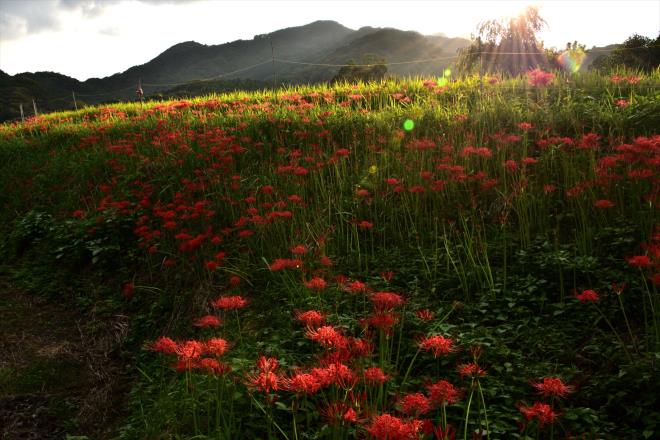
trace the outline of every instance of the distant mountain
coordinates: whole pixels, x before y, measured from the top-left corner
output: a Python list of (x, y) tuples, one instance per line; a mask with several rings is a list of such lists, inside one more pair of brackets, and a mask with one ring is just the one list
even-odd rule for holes
[[(306, 65), (295, 63), (343, 64), (352, 60), (359, 64), (367, 54), (381, 56), (387, 63), (432, 58), (447, 58), (456, 55), (456, 51), (470, 44), (470, 40), (440, 36), (425, 36), (419, 33), (388, 28), (365, 27), (354, 31), (334, 21), (317, 21), (306, 25), (283, 29), (267, 34), (257, 35), (251, 40), (240, 40), (219, 45), (205, 45), (191, 41), (174, 45), (147, 63), (104, 78), (93, 78), (82, 82), (64, 75), (51, 72), (23, 73), (12, 76), (0, 71), (0, 121), (20, 117), (18, 103), (23, 103), (26, 114), (32, 115), (31, 101), (35, 99), (39, 112), (73, 108), (73, 90), (79, 105), (122, 100), (134, 100), (137, 83), (141, 80), (146, 97), (174, 88), (179, 96), (187, 88), (192, 90), (223, 91), (249, 84), (248, 88), (267, 87), (273, 84), (293, 84), (328, 81), (337, 74), (339, 67)], [(448, 60), (388, 66), (388, 74), (401, 75), (420, 75), (437, 74), (452, 61)], [(207, 83), (218, 85), (212, 90), (198, 80), (214, 78)], [(273, 67), (273, 53), (277, 61)]]

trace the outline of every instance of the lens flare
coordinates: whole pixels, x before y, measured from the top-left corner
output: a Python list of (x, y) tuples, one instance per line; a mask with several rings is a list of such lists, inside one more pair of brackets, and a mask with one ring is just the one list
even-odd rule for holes
[(447, 69), (445, 69), (443, 73), (443, 77), (449, 77), (451, 75), (451, 71), (448, 67)]
[(557, 56), (557, 62), (561, 65), (563, 69), (569, 72), (574, 73), (578, 72), (586, 56), (585, 52), (581, 50), (570, 50), (563, 52)]
[(447, 79), (448, 78), (442, 77), (437, 81), (438, 86), (443, 87), (446, 85), (447, 85), (448, 81)]
[(406, 131), (410, 131), (414, 129), (414, 125), (415, 125), (414, 121), (410, 119), (409, 119), (404, 122), (403, 127)]

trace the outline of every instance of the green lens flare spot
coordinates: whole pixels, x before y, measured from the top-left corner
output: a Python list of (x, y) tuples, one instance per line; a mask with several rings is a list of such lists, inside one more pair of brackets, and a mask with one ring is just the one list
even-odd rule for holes
[(415, 124), (413, 120), (409, 119), (404, 122), (403, 127), (406, 131), (410, 131), (414, 129)]
[(448, 81), (444, 76), (437, 81), (437, 84), (441, 87), (447, 85)]
[(447, 69), (445, 69), (443, 73), (443, 77), (449, 77), (451, 75), (451, 71), (448, 67)]
[(378, 167), (375, 165), (373, 165), (369, 167), (368, 172), (371, 174), (376, 174), (378, 170)]

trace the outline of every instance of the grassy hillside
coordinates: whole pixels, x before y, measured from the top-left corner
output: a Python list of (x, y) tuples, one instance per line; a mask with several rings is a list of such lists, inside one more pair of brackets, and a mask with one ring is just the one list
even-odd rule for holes
[[(18, 287), (81, 310), (99, 332), (111, 332), (109, 351), (131, 380), (115, 436), (125, 439), (343, 438), (416, 439), (655, 438), (660, 432), (658, 357), (660, 353), (660, 237), (658, 203), (660, 155), (660, 75), (584, 75), (511, 78), (439, 78), (234, 93), (165, 103), (125, 104), (44, 115), (24, 123), (0, 125), (0, 271)], [(0, 371), (0, 389), (17, 393), (26, 373), (10, 366)], [(98, 421), (79, 415), (64, 426), (69, 434), (98, 433)]]

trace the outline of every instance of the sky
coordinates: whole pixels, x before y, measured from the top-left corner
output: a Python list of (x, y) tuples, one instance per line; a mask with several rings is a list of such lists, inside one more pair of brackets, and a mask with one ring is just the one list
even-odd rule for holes
[(220, 44), (241, 39), (248, 40), (257, 35), (288, 27), (299, 26), (318, 20), (334, 20), (352, 29), (368, 26), (414, 30), (426, 35), (441, 34), (451, 37), (468, 37), (476, 31), (477, 24), (484, 20), (516, 15), (530, 5), (536, 5), (549, 26), (538, 36), (549, 47), (564, 47), (566, 42), (575, 40), (589, 47), (618, 43), (635, 33), (655, 38), (660, 30), (660, 0), (562, 0), (528, 1), (509, 0), (465, 1), (428, 0), (424, 1), (353, 0), (333, 1), (318, 0), (268, 1), (246, 0), (239, 1), (209, 0), (0, 0), (0, 69), (10, 74), (28, 71), (55, 71), (82, 80), (92, 77), (104, 77), (147, 62), (176, 43), (193, 40), (203, 44)]

